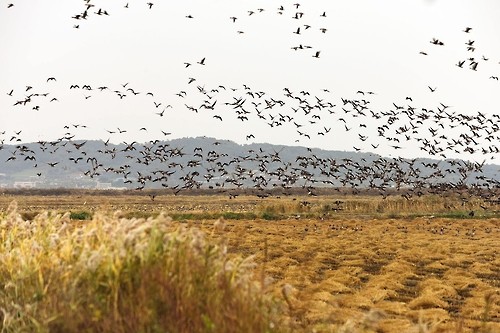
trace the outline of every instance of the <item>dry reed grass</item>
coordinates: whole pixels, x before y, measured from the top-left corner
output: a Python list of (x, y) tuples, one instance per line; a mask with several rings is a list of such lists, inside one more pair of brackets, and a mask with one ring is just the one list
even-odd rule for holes
[(172, 225), (171, 219), (161, 214), (157, 218), (141, 219), (126, 219), (108, 214), (95, 214), (93, 220), (74, 226), (69, 218), (69, 214), (60, 215), (46, 212), (37, 216), (32, 220), (24, 220), (17, 211), (17, 206), (14, 201), (0, 220), (0, 332), (257, 332), (274, 331), (272, 320), (275, 304), (253, 277), (255, 265), (252, 257), (228, 256), (225, 244), (216, 242), (206, 242), (204, 234), (198, 229)]

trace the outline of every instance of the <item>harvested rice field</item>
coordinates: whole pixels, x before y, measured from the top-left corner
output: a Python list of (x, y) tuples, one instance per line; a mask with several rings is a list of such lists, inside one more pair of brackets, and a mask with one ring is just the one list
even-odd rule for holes
[[(430, 325), (436, 325), (436, 331), (454, 331), (461, 325), (468, 330), (481, 328), (486, 318), (492, 331), (500, 331), (500, 261), (498, 257), (500, 220), (473, 220), (455, 221), (447, 219), (354, 219), (340, 220), (292, 220), (271, 222), (265, 221), (237, 221), (226, 225), (231, 251), (247, 255), (256, 254), (260, 263), (266, 262), (265, 270), (275, 281), (277, 288), (287, 284), (291, 285), (290, 298), (293, 308), (289, 314), (304, 328), (315, 328), (320, 331), (329, 331), (332, 327), (341, 326), (349, 320), (362, 320), (369, 311), (378, 311), (373, 315), (378, 321), (378, 332), (392, 332), (409, 330), (422, 320)], [(488, 303), (489, 314), (484, 314)]]
[[(60, 198), (53, 196), (24, 196), (2, 195), (0, 202), (0, 213), (5, 215), (10, 201), (18, 202), (17, 212), (26, 220), (42, 211), (71, 212), (72, 228), (80, 228), (88, 223), (95, 223), (96, 212), (139, 221), (149, 215), (156, 216), (162, 211), (173, 217), (168, 230), (202, 230), (208, 242), (225, 248), (229, 257), (254, 258), (255, 265), (252, 269), (252, 279), (261, 285), (261, 292), (271, 296), (276, 312), (268, 331), (301, 332), (500, 332), (500, 218), (495, 216), (496, 211), (484, 212), (461, 206), (461, 210), (443, 210), (443, 203), (434, 198), (413, 203), (398, 215), (396, 209), (407, 202), (395, 200), (383, 202), (380, 198), (335, 197), (264, 199), (244, 196), (230, 199), (217, 196), (124, 196), (106, 197), (83, 194)], [(371, 205), (386, 207), (370, 213)]]

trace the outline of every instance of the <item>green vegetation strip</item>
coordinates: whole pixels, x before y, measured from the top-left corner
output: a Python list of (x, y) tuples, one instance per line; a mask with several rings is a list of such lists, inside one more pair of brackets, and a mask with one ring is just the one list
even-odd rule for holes
[[(249, 220), (260, 219), (272, 221), (290, 219), (340, 219), (348, 217), (354, 218), (359, 216), (377, 218), (388, 218), (392, 219), (407, 218), (417, 218), (426, 217), (452, 219), (479, 219), (500, 218), (500, 212), (480, 212), (472, 214), (468, 211), (456, 211), (440, 213), (386, 213), (359, 214), (355, 212), (351, 213), (339, 212), (328, 213), (320, 212), (280, 213), (271, 211), (255, 212), (172, 212), (168, 215), (175, 221), (210, 220), (215, 220), (222, 218), (229, 220)], [(123, 212), (123, 217), (128, 218), (146, 218), (159, 216), (160, 212), (134, 211)], [(80, 221), (87, 221), (92, 220), (94, 213), (86, 211), (71, 211), (69, 217), (71, 220)], [(32, 220), (42, 212), (25, 212), (21, 213), (22, 218), (26, 220)]]

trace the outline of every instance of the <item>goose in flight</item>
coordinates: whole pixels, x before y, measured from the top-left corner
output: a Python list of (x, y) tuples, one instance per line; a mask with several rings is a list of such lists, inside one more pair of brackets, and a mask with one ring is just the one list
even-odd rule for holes
[(443, 46), (444, 44), (443, 42), (435, 38), (431, 38), (433, 39), (430, 42), (431, 44)]

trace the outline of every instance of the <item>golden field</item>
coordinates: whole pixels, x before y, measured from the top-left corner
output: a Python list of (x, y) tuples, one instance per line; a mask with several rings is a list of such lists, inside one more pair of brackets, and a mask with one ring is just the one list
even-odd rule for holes
[[(500, 332), (500, 228), (499, 207), (475, 198), (465, 202), (459, 198), (426, 196), (409, 200), (400, 197), (338, 196), (259, 198), (241, 195), (230, 199), (226, 196), (175, 196), (147, 193), (140, 195), (72, 193), (64, 196), (7, 194), (0, 196), (0, 213), (2, 223), (0, 284), (4, 292), (0, 306), (3, 331), (18, 331), (21, 326), (35, 331), (202, 332)], [(165, 318), (178, 318), (200, 323), (168, 326)], [(55, 315), (63, 309), (66, 316), (74, 316), (74, 324)], [(150, 293), (164, 297), (152, 304), (146, 296)], [(97, 299), (90, 296), (92, 290), (102, 296)], [(172, 253), (182, 256), (172, 263)], [(150, 288), (155, 283), (169, 288)], [(174, 296), (178, 302), (165, 301)], [(208, 282), (200, 283), (199, 274)], [(211, 276), (218, 276), (213, 286)], [(95, 265), (88, 264), (102, 257)]]

